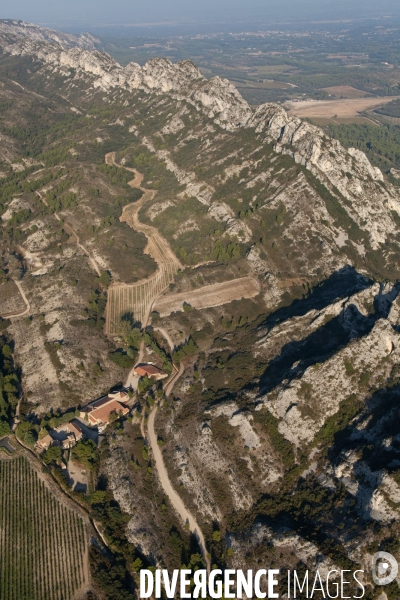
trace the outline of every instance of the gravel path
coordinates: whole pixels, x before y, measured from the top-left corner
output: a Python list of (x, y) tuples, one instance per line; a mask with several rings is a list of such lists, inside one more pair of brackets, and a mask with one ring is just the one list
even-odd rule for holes
[(201, 529), (192, 513), (186, 508), (182, 500), (173, 487), (169, 478), (164, 462), (161, 450), (157, 443), (157, 437), (154, 425), (158, 407), (155, 407), (150, 414), (148, 422), (148, 430), (149, 442), (153, 453), (153, 457), (156, 465), (160, 480), (162, 486), (171, 503), (184, 522), (188, 524), (191, 531), (197, 538), (201, 551), (205, 560), (208, 573), (210, 570), (211, 564), (206, 548), (204, 536)]
[(20, 282), (16, 280), (13, 280), (17, 287), (26, 305), (26, 310), (25, 308), (22, 312), (20, 311), (16, 313), (15, 313), (4, 315), (4, 318), (8, 318), (19, 317), (29, 314), (30, 310), (30, 304), (23, 290), (22, 286)]

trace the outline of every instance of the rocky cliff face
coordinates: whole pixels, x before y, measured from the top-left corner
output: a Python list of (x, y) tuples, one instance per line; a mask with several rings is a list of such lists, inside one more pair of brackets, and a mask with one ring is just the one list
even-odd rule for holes
[[(229, 521), (226, 542), (232, 549), (232, 569), (262, 560), (320, 569), (343, 568), (344, 561), (353, 561), (369, 572), (370, 556), (380, 544), (388, 550), (391, 531), (399, 517), (400, 497), (400, 458), (397, 422), (399, 407), (399, 307), (398, 286), (378, 285), (345, 268), (331, 289), (317, 290), (296, 305), (277, 311), (254, 329), (219, 338), (201, 361), (197, 378), (188, 376), (175, 390), (176, 397), (169, 417), (160, 417), (159, 426), (167, 445), (170, 472), (177, 486), (205, 520)], [(260, 360), (265, 367), (261, 375), (235, 393), (230, 386), (223, 394), (215, 392), (232, 368), (232, 380), (239, 375), (246, 381), (252, 364)], [(258, 338), (249, 355), (240, 363), (237, 358), (253, 335)], [(348, 295), (343, 294), (344, 288), (353, 291)], [(226, 364), (218, 370), (218, 360)]]
[(256, 132), (265, 134), (267, 138), (275, 143), (275, 150), (291, 156), (298, 162), (304, 165), (331, 188), (338, 190), (349, 202), (349, 212), (356, 222), (361, 226), (366, 217), (374, 214), (371, 242), (374, 248), (385, 241), (388, 234), (394, 232), (395, 227), (389, 216), (389, 210), (400, 211), (399, 196), (394, 187), (390, 185), (381, 186), (385, 178), (377, 167), (372, 167), (364, 153), (354, 148), (347, 150), (337, 141), (326, 136), (322, 130), (296, 117), (289, 116), (283, 108), (272, 103), (258, 107), (251, 123), (256, 127)]

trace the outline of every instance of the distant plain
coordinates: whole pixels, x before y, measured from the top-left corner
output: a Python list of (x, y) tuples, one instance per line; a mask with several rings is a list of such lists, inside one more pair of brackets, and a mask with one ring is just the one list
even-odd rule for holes
[(288, 109), (289, 114), (293, 114), (302, 118), (333, 120), (344, 123), (372, 121), (372, 119), (360, 113), (372, 110), (382, 106), (398, 98), (388, 96), (390, 97), (370, 98), (350, 98), (342, 99), (322, 100), (318, 101), (314, 100), (307, 100), (294, 102), (290, 101), (286, 102), (284, 106)]

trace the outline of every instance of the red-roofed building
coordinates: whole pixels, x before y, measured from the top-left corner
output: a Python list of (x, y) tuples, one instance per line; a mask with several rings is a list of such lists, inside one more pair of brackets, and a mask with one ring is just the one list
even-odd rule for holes
[(43, 451), (47, 451), (51, 446), (55, 445), (59, 445), (59, 443), (54, 440), (49, 434), (46, 434), (43, 438), (39, 439), (36, 443), (36, 447), (39, 452)]
[(123, 416), (129, 413), (129, 408), (117, 401), (111, 395), (99, 399), (80, 410), (80, 417), (85, 419), (88, 422), (89, 426), (96, 427), (100, 433), (105, 429), (112, 419), (112, 414), (117, 418), (119, 416)]
[(166, 373), (154, 365), (148, 364), (140, 364), (135, 367), (134, 374), (140, 377), (144, 377), (153, 378), (156, 380), (160, 380), (169, 377)]
[(119, 402), (124, 403), (125, 403), (129, 400), (129, 396), (127, 392), (125, 391), (120, 391), (113, 393), (109, 393), (107, 397), (112, 398)]
[(77, 442), (83, 439), (84, 435), (83, 431), (77, 421), (65, 423), (51, 430), (49, 434), (38, 440), (36, 444), (36, 449), (40, 452), (48, 450), (51, 446), (59, 446), (64, 450), (72, 448), (77, 444)]

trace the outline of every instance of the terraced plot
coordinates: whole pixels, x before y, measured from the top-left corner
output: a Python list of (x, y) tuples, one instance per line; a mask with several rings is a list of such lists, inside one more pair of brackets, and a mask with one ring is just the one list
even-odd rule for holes
[(0, 459), (0, 599), (7, 600), (71, 600), (88, 584), (88, 568), (86, 524), (83, 517), (57, 499), (25, 457)]
[(109, 290), (108, 306), (107, 311), (107, 322), (108, 326), (107, 333), (112, 335), (118, 333), (121, 316), (127, 313), (132, 312), (136, 321), (145, 324), (148, 318), (151, 307), (154, 301), (173, 280), (177, 269), (168, 266), (164, 269), (159, 271), (149, 279), (141, 283), (130, 285), (121, 284), (115, 286)]

